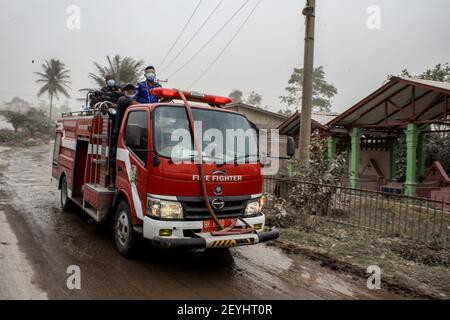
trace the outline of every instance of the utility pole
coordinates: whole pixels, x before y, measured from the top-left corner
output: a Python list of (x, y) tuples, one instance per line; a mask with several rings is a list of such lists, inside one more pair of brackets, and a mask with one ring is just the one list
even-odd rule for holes
[(310, 154), (309, 150), (311, 137), (311, 121), (312, 101), (313, 69), (314, 47), (314, 42), (315, 6), (315, 0), (307, 0), (306, 5), (302, 12), (305, 17), (305, 39), (304, 56), (303, 73), (302, 94), (302, 98), (299, 141), (299, 156), (300, 166), (308, 169), (309, 165)]

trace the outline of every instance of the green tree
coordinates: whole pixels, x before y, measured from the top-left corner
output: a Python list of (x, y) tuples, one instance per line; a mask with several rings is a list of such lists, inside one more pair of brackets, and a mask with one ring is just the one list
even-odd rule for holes
[(13, 97), (11, 101), (5, 103), (6, 109), (8, 110), (25, 113), (27, 110), (31, 108), (31, 104), (27, 101), (19, 97)]
[[(244, 95), (242, 91), (237, 89), (234, 89), (229, 95), (229, 96), (233, 101), (235, 103), (245, 103), (249, 105), (261, 108), (262, 102), (262, 96), (258, 93), (254, 91), (249, 92), (245, 98)], [(263, 108), (267, 110), (267, 106)]]
[[(328, 83), (325, 79), (325, 74), (323, 66), (319, 66), (313, 70), (313, 92), (312, 107), (314, 111), (331, 111), (331, 99), (337, 94), (337, 90), (333, 85)], [(303, 68), (295, 68), (288, 82), (288, 85), (285, 89), (288, 95), (279, 97), (281, 102), (287, 105), (287, 110), (282, 110), (282, 114), (286, 114), (293, 109), (297, 109), (301, 102), (302, 87), (303, 81)]]
[(27, 118), (25, 114), (17, 111), (9, 110), (2, 110), (4, 111), (0, 111), (0, 115), (2, 115), (5, 119), (8, 122), (13, 126), (14, 130), (15, 134), (16, 133), (26, 124)]
[(229, 98), (231, 98), (232, 99), (234, 103), (242, 103), (243, 101), (243, 92), (241, 90), (235, 89), (229, 94)]
[(450, 82), (450, 67), (448, 63), (444, 63), (444, 64), (439, 63), (433, 67), (428, 69), (424, 72), (418, 75), (412, 76), (407, 69), (403, 69), (401, 72), (400, 76), (405, 77), (416, 78), (420, 79), (437, 81), (444, 82)]
[(112, 76), (118, 84), (123, 83), (137, 83), (141, 75), (142, 71), (144, 62), (141, 60), (137, 61), (130, 57), (121, 57), (118, 53), (111, 58), (110, 56), (106, 56), (107, 61), (107, 65), (102, 65), (97, 62), (93, 62), (94, 66), (96, 70), (94, 73), (89, 73), (89, 77), (94, 80), (96, 84), (100, 87), (104, 87), (106, 84), (104, 79), (106, 75), (112, 75)]
[(259, 107), (260, 109), (262, 101), (262, 96), (254, 91), (251, 91), (245, 100), (246, 103), (252, 106)]
[(52, 123), (50, 119), (45, 116), (45, 111), (34, 108), (30, 108), (25, 115), (25, 122), (23, 126), (24, 130), (28, 136), (33, 138), (38, 134), (42, 136), (49, 136), (52, 125)]
[(50, 61), (46, 60), (44, 64), (42, 64), (43, 72), (35, 72), (35, 74), (39, 76), (39, 79), (35, 82), (44, 84), (38, 92), (38, 97), (47, 92), (50, 100), (49, 113), (49, 119), (53, 118), (52, 117), (53, 97), (59, 100), (59, 94), (63, 94), (67, 98), (71, 97), (70, 96), (67, 91), (70, 88), (68, 84), (72, 83), (68, 79), (70, 78), (69, 71), (66, 67), (64, 63), (59, 60), (55, 59), (50, 59)]

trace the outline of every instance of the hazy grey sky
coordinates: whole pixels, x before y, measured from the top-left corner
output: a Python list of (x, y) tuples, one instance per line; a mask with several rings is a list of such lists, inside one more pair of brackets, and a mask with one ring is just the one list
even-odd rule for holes
[[(57, 58), (63, 61), (71, 71), (73, 98), (80, 97), (78, 89), (94, 86), (87, 74), (93, 71), (92, 61), (106, 62), (104, 56), (118, 54), (144, 60), (146, 64), (158, 65), (197, 4), (199, 0), (130, 0), (124, 1), (102, 0), (1, 0), (0, 18), (0, 101), (9, 101), (16, 93), (27, 94), (22, 97), (35, 102), (38, 89), (33, 71), (39, 71), (44, 59)], [(372, 91), (390, 74), (397, 74), (405, 67), (413, 73), (418, 73), (440, 62), (450, 62), (450, 0), (317, 0), (315, 66), (324, 66), (327, 80), (337, 86), (338, 94), (333, 101), (333, 111), (343, 111)], [(301, 13), (305, 0), (263, 0), (235, 40), (211, 70), (191, 89), (224, 95), (236, 88), (246, 92), (254, 90), (263, 96), (263, 103), (276, 112), (281, 106), (278, 97), (282, 95), (293, 68), (302, 66), (303, 60), (304, 19)], [(184, 69), (170, 79), (168, 86), (185, 88), (204, 71), (231, 38), (258, 0), (250, 0), (246, 6), (207, 48)], [(195, 51), (207, 41), (245, 0), (225, 0), (208, 24), (167, 72), (158, 74), (162, 79), (187, 61)], [(175, 49), (172, 56), (181, 48), (220, 0), (204, 0), (188, 28)], [(81, 11), (81, 29), (71, 31), (65, 26), (69, 15), (66, 11), (69, 5), (78, 5)], [(377, 5), (381, 11), (381, 29), (369, 30), (366, 23), (369, 16), (366, 11), (370, 5)], [(72, 109), (78, 109), (77, 102), (71, 101)]]

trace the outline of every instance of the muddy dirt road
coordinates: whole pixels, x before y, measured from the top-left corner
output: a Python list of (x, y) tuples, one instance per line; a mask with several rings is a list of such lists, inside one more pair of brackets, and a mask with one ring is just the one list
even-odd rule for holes
[[(59, 193), (50, 182), (51, 145), (24, 149), (10, 149), (0, 148), (0, 299), (59, 299), (74, 298), (95, 299), (99, 298), (176, 299), (348, 299), (364, 299), (401, 298), (383, 290), (371, 291), (366, 288), (366, 280), (335, 272), (302, 256), (285, 254), (280, 250), (260, 244), (252, 247), (233, 248), (229, 252), (203, 251), (159, 251), (146, 245), (140, 256), (133, 260), (125, 259), (115, 251), (113, 235), (107, 228), (91, 223), (86, 216), (77, 211), (66, 213), (61, 211), (58, 199)], [(66, 283), (67, 279), (66, 268), (71, 265), (78, 265), (81, 270), (81, 290), (68, 290)]]

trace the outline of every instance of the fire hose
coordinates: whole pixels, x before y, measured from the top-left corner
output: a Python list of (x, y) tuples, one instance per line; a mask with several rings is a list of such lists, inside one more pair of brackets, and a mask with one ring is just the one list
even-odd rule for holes
[(198, 168), (203, 199), (208, 211), (219, 230), (211, 232), (211, 235), (215, 236), (226, 235), (243, 234), (250, 233), (256, 230), (251, 226), (241, 217), (237, 218), (245, 224), (245, 228), (235, 228), (237, 220), (236, 218), (230, 226), (225, 227), (221, 224), (214, 211), (210, 204), (207, 192), (204, 171), (203, 155), (202, 150), (195, 133), (195, 125), (193, 117), (191, 108), (189, 103), (182, 91), (177, 89), (178, 94), (183, 101), (188, 118), (189, 126), (190, 126), (195, 148), (199, 158)]

